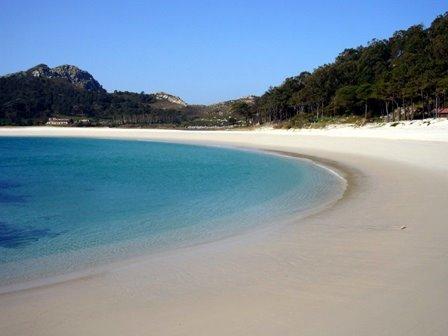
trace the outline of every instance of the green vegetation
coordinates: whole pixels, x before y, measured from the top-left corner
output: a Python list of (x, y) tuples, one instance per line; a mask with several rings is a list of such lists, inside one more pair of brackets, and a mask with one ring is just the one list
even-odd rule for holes
[(245, 125), (250, 125), (256, 113), (256, 111), (253, 104), (250, 104), (244, 101), (236, 101), (231, 104), (231, 112), (234, 117), (241, 119), (243, 119), (245, 123)]
[(256, 109), (257, 121), (261, 123), (270, 122), (278, 123), (288, 119), (290, 127), (300, 127), (329, 120), (333, 118), (353, 115), (367, 119), (382, 117), (389, 120), (401, 120), (434, 116), (434, 111), (447, 103), (446, 96), (448, 89), (448, 12), (434, 20), (430, 27), (426, 29), (421, 25), (413, 26), (406, 30), (397, 31), (392, 37), (386, 40), (373, 40), (367, 46), (344, 50), (333, 63), (321, 66), (311, 73), (303, 72), (297, 76), (286, 79), (282, 85), (270, 89), (257, 100)]
[(272, 126), (277, 129), (304, 128), (324, 128), (331, 125), (342, 124), (347, 124), (357, 126), (362, 126), (366, 123), (366, 119), (362, 117), (353, 115), (341, 116), (326, 116), (320, 117), (317, 121), (314, 117), (310, 116), (307, 119), (307, 115), (299, 114), (287, 120), (277, 122)]
[(179, 124), (186, 119), (186, 115), (179, 110), (171, 109), (155, 109), (150, 105), (155, 102), (155, 96), (141, 93), (121, 92), (108, 93), (103, 91), (89, 91), (75, 86), (65, 79), (27, 76), (10, 76), (0, 78), (0, 125), (33, 125), (45, 123), (50, 116), (64, 116), (68, 117), (83, 116), (91, 119), (93, 125), (104, 124), (115, 126), (135, 124)]
[[(273, 123), (281, 127), (323, 127), (331, 123), (351, 122), (360, 125), (367, 120), (401, 120), (436, 116), (438, 109), (448, 103), (446, 96), (448, 91), (448, 12), (435, 19), (429, 28), (418, 25), (397, 32), (389, 39), (371, 41), (368, 45), (345, 50), (331, 63), (319, 67), (312, 72), (302, 72), (297, 76), (286, 79), (282, 85), (271, 88), (260, 97), (248, 97), (207, 106), (178, 104), (161, 100), (152, 94), (125, 92), (108, 93), (86, 72), (71, 66), (63, 66), (51, 69), (43, 64), (24, 72), (0, 78), (0, 125), (33, 125), (44, 124), (49, 118), (63, 116), (73, 120), (88, 118), (88, 123), (83, 126), (100, 125), (130, 127), (219, 127), (250, 126), (256, 124)], [(83, 88), (67, 79), (72, 77), (79, 81), (88, 79)], [(39, 70), (39, 76), (34, 75)]]

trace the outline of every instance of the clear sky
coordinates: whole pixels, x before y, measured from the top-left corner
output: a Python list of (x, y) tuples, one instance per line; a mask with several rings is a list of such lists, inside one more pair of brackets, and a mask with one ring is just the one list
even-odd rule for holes
[(29, 68), (40, 63), (56, 66), (62, 64), (72, 64), (88, 71), (109, 91), (121, 90), (153, 92), (164, 91), (180, 96), (189, 103), (210, 103), (252, 94), (262, 94), (269, 86), (280, 84), (284, 78), (334, 60), (335, 56), (345, 48), (364, 44), (373, 38), (387, 38), (396, 30), (420, 23), (427, 25), (438, 15), (448, 10), (448, 1), (418, 0), (380, 1), (283, 1), (279, 0), (263, 1), (103, 1), (40, 1), (0, 0), (0, 73), (4, 74)]

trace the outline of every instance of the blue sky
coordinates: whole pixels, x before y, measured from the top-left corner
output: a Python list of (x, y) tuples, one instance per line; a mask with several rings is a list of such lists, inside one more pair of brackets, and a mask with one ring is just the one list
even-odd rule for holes
[(279, 0), (261, 1), (46, 1), (0, 0), (0, 73), (4, 74), (29, 68), (39, 63), (45, 63), (49, 65), (74, 64), (90, 72), (108, 91), (121, 90), (153, 92), (164, 91), (180, 96), (190, 103), (210, 103), (252, 94), (262, 94), (269, 86), (280, 84), (284, 78), (332, 61), (344, 48), (365, 44), (373, 38), (387, 38), (396, 30), (420, 23), (427, 25), (438, 15), (448, 10), (448, 1), (392, 1), (283, 1)]

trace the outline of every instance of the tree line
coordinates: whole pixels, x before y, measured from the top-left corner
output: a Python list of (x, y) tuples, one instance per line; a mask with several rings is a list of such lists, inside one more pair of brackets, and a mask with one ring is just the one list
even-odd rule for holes
[(298, 124), (315, 121), (325, 117), (334, 117), (352, 115), (368, 119), (381, 117), (386, 120), (396, 120), (420, 118), (436, 116), (438, 109), (447, 104), (448, 80), (448, 12), (437, 17), (428, 28), (418, 25), (396, 32), (389, 39), (373, 40), (366, 46), (347, 49), (338, 55), (333, 63), (323, 65), (311, 72), (303, 72), (296, 76), (287, 78), (281, 86), (271, 88), (258, 99), (253, 107), (248, 112), (247, 105), (234, 108), (256, 123), (277, 122), (290, 119)]
[(150, 105), (156, 102), (154, 95), (149, 94), (117, 91), (110, 93), (99, 91), (90, 91), (79, 88), (64, 79), (27, 76), (10, 76), (0, 78), (0, 125), (36, 125), (45, 123), (49, 117), (63, 116), (68, 117), (80, 116), (90, 118), (93, 124), (97, 123), (112, 126), (119, 126), (137, 124), (141, 125), (168, 124), (180, 124), (189, 118), (183, 111), (172, 109), (159, 109)]
[(233, 103), (228, 113), (212, 118), (207, 115), (213, 115), (211, 106), (190, 106), (179, 108), (159, 108), (153, 95), (145, 93), (90, 91), (79, 88), (61, 78), (48, 78), (28, 76), (16, 76), (0, 77), (0, 125), (32, 125), (45, 123), (50, 116), (83, 116), (97, 121), (102, 125), (118, 126), (137, 125), (163, 125), (184, 126), (198, 124), (235, 125), (289, 122), (291, 126), (298, 127), (324, 119), (351, 116), (365, 119), (402, 120), (437, 116), (437, 111), (448, 104), (448, 12), (437, 17), (428, 28), (418, 25), (396, 32), (389, 39), (373, 40), (365, 46), (347, 49), (338, 55), (334, 62), (323, 65), (311, 72), (303, 72), (296, 76), (288, 78), (279, 86), (271, 88), (261, 96), (250, 102), (238, 100)]

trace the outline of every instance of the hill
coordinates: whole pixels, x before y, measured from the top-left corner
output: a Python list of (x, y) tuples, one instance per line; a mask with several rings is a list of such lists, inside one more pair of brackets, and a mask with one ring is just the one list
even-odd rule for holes
[(75, 86), (90, 91), (105, 92), (101, 85), (96, 81), (92, 75), (86, 71), (82, 70), (75, 66), (71, 65), (64, 65), (58, 66), (54, 68), (50, 68), (44, 64), (40, 64), (25, 71), (15, 73), (4, 76), (7, 77), (16, 77), (21, 78), (30, 76), (35, 77), (51, 79), (64, 79)]
[(0, 77), (0, 125), (43, 125), (51, 118), (62, 118), (69, 121), (69, 125), (83, 126), (150, 127), (187, 127), (191, 126), (216, 127), (226, 127), (241, 124), (242, 116), (235, 110), (230, 109), (233, 103), (241, 101), (246, 101), (253, 105), (256, 97), (249, 97), (208, 106), (202, 105), (189, 105), (179, 97), (163, 92), (147, 94), (143, 92), (139, 93), (124, 91), (115, 91), (109, 94), (90, 73), (73, 65), (63, 65), (51, 68), (44, 64), (40, 64), (27, 70)]
[(44, 64), (40, 64), (30, 69), (0, 77), (0, 125), (33, 125), (44, 124), (50, 117), (83, 118), (89, 118), (89, 124), (115, 126), (138, 124), (142, 125), (159, 124), (180, 124), (188, 120), (187, 104), (177, 97), (165, 93), (149, 94), (116, 91), (112, 93), (106, 92), (99, 83), (91, 74), (72, 65), (64, 65), (52, 68)]
[(300, 126), (341, 117), (353, 116), (367, 120), (379, 118), (390, 120), (401, 120), (436, 116), (441, 106), (447, 106), (448, 80), (448, 12), (436, 18), (428, 28), (418, 25), (396, 32), (389, 39), (373, 40), (367, 45), (346, 49), (339, 54), (333, 63), (323, 65), (311, 72), (303, 72), (296, 76), (287, 78), (281, 86), (270, 88), (257, 102), (256, 113), (259, 123), (269, 122), (280, 123), (287, 121), (289, 126)]
[(51, 117), (66, 117), (71, 119), (88, 118), (90, 125), (154, 127), (160, 126), (181, 127), (216, 127), (245, 126), (254, 124), (273, 123), (288, 127), (301, 127), (311, 125), (324, 125), (339, 120), (363, 122), (367, 120), (405, 120), (438, 116), (448, 104), (448, 12), (436, 18), (427, 29), (420, 24), (395, 32), (389, 39), (373, 40), (364, 46), (346, 49), (337, 56), (334, 62), (323, 65), (311, 72), (304, 72), (286, 79), (281, 85), (271, 88), (260, 97), (251, 96), (210, 105), (189, 105), (180, 98), (164, 92), (152, 94), (115, 91), (109, 94), (88, 72), (71, 65), (64, 65), (53, 68), (40, 64), (28, 70), (0, 77), (0, 125), (34, 125), (43, 124)]

